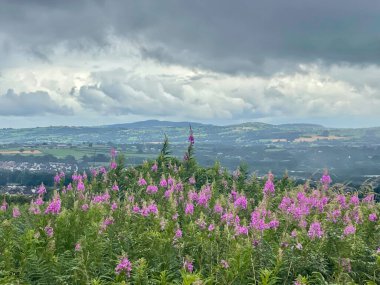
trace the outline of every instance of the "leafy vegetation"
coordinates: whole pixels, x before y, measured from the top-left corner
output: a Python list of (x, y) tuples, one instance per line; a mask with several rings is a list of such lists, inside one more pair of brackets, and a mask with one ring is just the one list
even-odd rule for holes
[(124, 157), (113, 150), (111, 154), (112, 160), (108, 169), (101, 167), (82, 174), (75, 173), (70, 184), (66, 185), (64, 172), (56, 175), (54, 193), (47, 193), (43, 184), (30, 204), (4, 199), (0, 212), (0, 284), (380, 284), (380, 227), (378, 221), (380, 208), (371, 189), (363, 188), (360, 193), (345, 193), (338, 187), (330, 187), (331, 179), (326, 171), (317, 187), (313, 188), (308, 185), (297, 186), (286, 176), (276, 180), (270, 172), (264, 180), (248, 175), (247, 165), (242, 165), (231, 174), (217, 163), (213, 167), (205, 168), (199, 166), (194, 157), (194, 138), (191, 132), (188, 146), (183, 160), (171, 157), (167, 137), (158, 158), (138, 166), (125, 168)]

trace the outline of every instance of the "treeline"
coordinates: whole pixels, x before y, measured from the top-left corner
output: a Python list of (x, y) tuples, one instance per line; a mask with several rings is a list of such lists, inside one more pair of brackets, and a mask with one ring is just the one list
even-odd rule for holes
[[(14, 161), (18, 163), (26, 162), (31, 163), (44, 163), (55, 162), (60, 163), (75, 164), (79, 162), (73, 155), (68, 155), (63, 158), (57, 158), (56, 156), (49, 154), (39, 156), (33, 155), (20, 155), (22, 154), (8, 155), (0, 154), (0, 161)], [(108, 162), (110, 158), (104, 154), (95, 154), (97, 155), (90, 156), (84, 155), (81, 159), (81, 163), (104, 162)]]
[(53, 180), (54, 174), (50, 172), (35, 172), (16, 170), (12, 171), (10, 170), (0, 170), (0, 186), (8, 185), (6, 184), (10, 183), (14, 183), (26, 186), (35, 186), (39, 185), (43, 182), (47, 186), (53, 186), (54, 182)]

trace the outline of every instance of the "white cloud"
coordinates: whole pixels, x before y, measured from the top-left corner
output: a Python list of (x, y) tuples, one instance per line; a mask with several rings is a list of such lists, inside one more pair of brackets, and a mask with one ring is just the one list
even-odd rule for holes
[[(175, 64), (164, 64), (141, 56), (139, 48), (136, 44), (115, 36), (110, 36), (108, 46), (101, 49), (70, 50), (65, 44), (59, 43), (53, 50), (49, 57), (50, 63), (33, 60), (22, 66), (17, 65), (3, 68), (0, 75), (0, 103), (8, 108), (0, 108), (0, 116), (11, 115), (28, 117), (39, 106), (43, 106), (47, 113), (57, 113), (55, 108), (62, 107), (64, 112), (78, 119), (77, 123), (93, 121), (87, 119), (102, 116), (104, 123), (135, 118), (151, 118), (179, 120), (191, 120), (216, 122), (266, 120), (274, 121), (286, 117), (297, 121), (311, 118), (336, 118), (349, 115), (365, 118), (371, 117), (380, 122), (380, 85), (376, 80), (380, 70), (378, 66), (362, 66), (334, 65), (326, 66), (319, 62), (301, 65), (298, 71), (273, 73), (269, 76), (229, 74), (215, 72), (198, 68), (192, 68)], [(20, 98), (25, 99), (25, 94), (34, 99), (20, 103)], [(22, 104), (24, 113), (13, 106)], [(7, 92), (8, 88), (15, 90), (11, 97)], [(16, 54), (20, 59), (25, 58), (25, 54)], [(49, 108), (47, 103), (55, 107)]]

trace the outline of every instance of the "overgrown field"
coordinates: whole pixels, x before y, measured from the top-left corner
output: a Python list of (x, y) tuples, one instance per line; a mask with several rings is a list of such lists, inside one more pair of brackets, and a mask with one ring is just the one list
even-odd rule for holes
[(270, 174), (264, 179), (249, 177), (242, 166), (231, 175), (217, 164), (211, 168), (198, 167), (193, 157), (194, 138), (190, 135), (188, 148), (182, 161), (169, 157), (167, 140), (158, 159), (133, 168), (124, 168), (123, 158), (112, 151), (112, 162), (108, 168), (93, 169), (91, 173), (75, 174), (69, 185), (63, 173), (56, 175), (54, 193), (47, 193), (43, 184), (30, 205), (3, 202), (0, 212), (0, 284), (380, 284), (380, 229), (379, 222), (380, 208), (371, 189), (365, 188), (355, 193), (345, 193), (343, 188), (332, 186), (330, 177), (326, 171), (317, 187), (295, 186), (287, 176), (277, 179)]

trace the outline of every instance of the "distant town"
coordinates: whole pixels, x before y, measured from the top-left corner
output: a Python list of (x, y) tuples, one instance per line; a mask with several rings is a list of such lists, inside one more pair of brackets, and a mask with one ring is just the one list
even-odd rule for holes
[(195, 141), (195, 157), (200, 165), (211, 166), (217, 161), (231, 172), (241, 164), (249, 165), (249, 172), (264, 176), (269, 170), (280, 178), (284, 173), (297, 180), (318, 179), (324, 168), (328, 168), (335, 182), (357, 185), (368, 183), (379, 188), (380, 150), (380, 128), (354, 129), (330, 129), (322, 126), (305, 124), (283, 125), (272, 125), (260, 123), (247, 123), (238, 125), (224, 126), (203, 125), (198, 123), (179, 122), (146, 121), (136, 123), (95, 127), (56, 127), (25, 129), (0, 129), (0, 192), (13, 192), (32, 193), (33, 188), (42, 182), (52, 187), (54, 174), (62, 171), (67, 173), (68, 180), (73, 172), (87, 171), (91, 168), (108, 165), (110, 160), (110, 149), (115, 148), (126, 157), (126, 166), (139, 164), (146, 160), (155, 160), (160, 151), (165, 135), (169, 138), (172, 155), (182, 159), (186, 146), (190, 123), (194, 131)]

